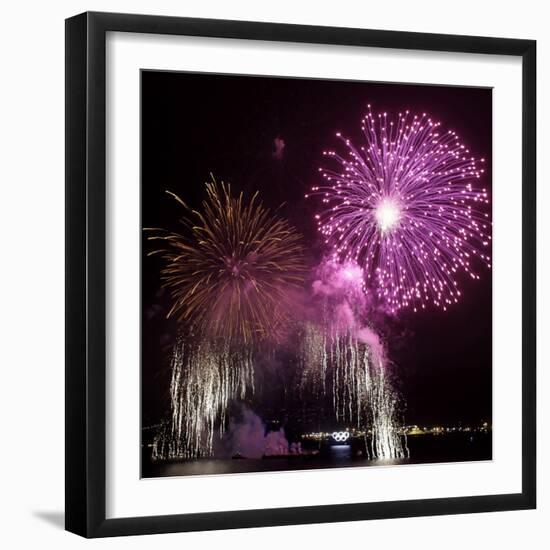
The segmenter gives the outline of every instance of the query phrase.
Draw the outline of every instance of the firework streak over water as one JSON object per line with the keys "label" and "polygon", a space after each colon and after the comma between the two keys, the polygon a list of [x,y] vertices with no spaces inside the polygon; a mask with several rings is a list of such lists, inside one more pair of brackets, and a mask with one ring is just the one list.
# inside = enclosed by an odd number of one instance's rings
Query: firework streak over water
{"label": "firework streak over water", "polygon": [[167,316],[175,316],[180,324],[181,336],[173,349],[170,392],[172,416],[170,424],[159,435],[154,445],[154,457],[159,458],[188,458],[212,455],[215,429],[223,433],[228,408],[233,401],[244,398],[254,391],[253,359],[260,343],[268,348],[291,324],[294,293],[300,289],[306,269],[301,237],[287,221],[271,213],[259,203],[256,193],[247,203],[242,194],[233,196],[229,185],[217,184],[214,180],[206,184],[207,197],[200,212],[191,209],[176,195],[171,194],[184,208],[186,216],[181,221],[185,228],[185,235],[156,229],[150,239],[165,245],[151,253],[160,255],[164,263],[161,273],[163,283],[171,292],[173,304]]}
{"label": "firework streak over water", "polygon": [[338,133],[338,137],[343,141],[345,153],[330,151],[324,153],[338,168],[320,170],[327,184],[312,188],[312,195],[321,196],[323,208],[316,216],[319,229],[336,260],[357,262],[364,269],[367,288],[372,288],[388,312],[394,313],[405,308],[419,309],[431,304],[444,310],[458,301],[461,295],[458,279],[459,272],[465,273],[473,279],[479,279],[478,270],[483,264],[490,268],[491,225],[487,189],[477,188],[484,171],[484,159],[476,160],[454,130],[443,130],[440,123],[423,114],[419,116],[404,111],[394,120],[387,113],[373,114],[369,106],[361,125],[365,142],[358,147]]}
{"label": "firework streak over water", "polygon": [[254,374],[251,350],[237,351],[223,345],[209,342],[188,343],[181,337],[173,348],[171,367],[172,374],[170,390],[172,417],[171,423],[160,432],[154,442],[153,459],[192,458],[212,455],[214,435],[217,430],[221,437],[224,433],[226,422],[226,414],[230,404],[236,399],[244,399],[254,391]]}
{"label": "firework streak over water", "polygon": [[318,271],[319,278],[314,284],[315,301],[321,312],[316,322],[306,323],[302,337],[301,365],[302,373],[301,387],[304,395],[309,392],[315,397],[321,396],[332,388],[333,406],[336,418],[339,422],[351,422],[361,429],[369,429],[365,440],[368,457],[387,459],[408,457],[406,439],[399,433],[402,422],[400,396],[394,388],[382,345],[375,331],[363,322],[367,311],[362,269],[354,263],[339,264],[330,260],[322,263]]}

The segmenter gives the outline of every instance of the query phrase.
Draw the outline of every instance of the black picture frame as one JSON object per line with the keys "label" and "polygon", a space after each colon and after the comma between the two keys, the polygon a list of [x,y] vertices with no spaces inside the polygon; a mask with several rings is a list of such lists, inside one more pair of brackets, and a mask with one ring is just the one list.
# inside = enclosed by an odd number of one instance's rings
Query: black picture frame
{"label": "black picture frame", "polygon": [[[536,507],[536,122],[536,42],[532,40],[463,36],[219,20],[88,12],[66,19],[66,529],[81,536],[98,537],[375,519],[529,509]],[[105,89],[106,83],[106,33],[110,31],[275,41],[503,55],[520,57],[522,61],[523,110],[522,133],[522,427],[522,492],[510,494],[303,507],[106,519],[106,441],[106,317],[106,151]]]}

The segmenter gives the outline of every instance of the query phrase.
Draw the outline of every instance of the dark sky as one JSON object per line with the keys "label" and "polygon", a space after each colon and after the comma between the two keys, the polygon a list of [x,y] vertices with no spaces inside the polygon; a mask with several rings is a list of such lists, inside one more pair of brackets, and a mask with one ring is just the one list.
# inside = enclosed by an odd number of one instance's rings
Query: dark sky
{"label": "dark sky", "polygon": [[[264,201],[275,208],[284,202],[283,212],[303,233],[313,256],[319,253],[314,215],[317,204],[303,197],[311,185],[319,183],[318,168],[322,161],[322,149],[338,146],[333,133],[339,130],[358,143],[361,138],[359,123],[368,102],[375,111],[428,113],[446,128],[457,131],[474,156],[487,158],[484,186],[491,190],[492,94],[488,89],[254,77],[143,71],[142,76],[142,226],[175,229],[180,209],[165,193],[167,189],[178,194],[195,207],[203,200],[204,183],[211,173],[240,190],[252,192],[260,190]],[[491,419],[491,346],[491,276],[486,270],[480,281],[463,280],[463,300],[445,313],[432,309],[386,321],[382,331],[407,404],[406,423],[434,423],[477,422]],[[143,240],[142,279],[142,396],[144,425],[156,422],[169,408],[169,355],[176,329],[173,323],[165,320],[169,296],[159,288],[159,261],[145,256],[151,245]],[[282,158],[273,158],[275,137],[285,142]]]}

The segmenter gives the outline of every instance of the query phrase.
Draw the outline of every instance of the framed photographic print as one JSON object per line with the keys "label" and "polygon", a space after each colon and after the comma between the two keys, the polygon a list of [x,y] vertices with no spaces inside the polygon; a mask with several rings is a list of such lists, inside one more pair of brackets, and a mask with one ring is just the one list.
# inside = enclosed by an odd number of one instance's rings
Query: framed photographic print
{"label": "framed photographic print", "polygon": [[66,196],[67,200],[66,529],[92,537],[535,508],[535,41],[86,12],[66,21]]}

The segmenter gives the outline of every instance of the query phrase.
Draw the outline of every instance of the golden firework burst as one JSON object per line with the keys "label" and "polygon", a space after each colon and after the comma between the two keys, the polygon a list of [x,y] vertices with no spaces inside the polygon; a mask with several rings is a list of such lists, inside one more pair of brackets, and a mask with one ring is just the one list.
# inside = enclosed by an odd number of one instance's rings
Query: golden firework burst
{"label": "golden firework burst", "polygon": [[148,239],[158,241],[163,245],[149,254],[159,254],[164,261],[161,276],[163,285],[170,289],[173,303],[168,315],[188,324],[200,335],[222,340],[227,343],[249,344],[255,340],[276,336],[287,326],[291,318],[296,295],[304,280],[306,267],[301,236],[289,222],[263,206],[256,192],[248,202],[242,193],[234,195],[229,184],[217,183],[213,177],[206,185],[207,198],[203,202],[201,211],[192,210],[178,195],[168,192],[186,211],[181,221],[185,228],[182,233],[169,232],[159,229],[148,229],[154,232]]}

